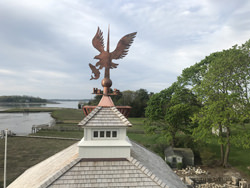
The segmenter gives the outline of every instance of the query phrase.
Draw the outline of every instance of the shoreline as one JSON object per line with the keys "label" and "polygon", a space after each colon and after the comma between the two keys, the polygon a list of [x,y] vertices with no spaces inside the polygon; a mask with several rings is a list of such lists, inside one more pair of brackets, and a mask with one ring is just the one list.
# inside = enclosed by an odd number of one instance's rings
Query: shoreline
{"label": "shoreline", "polygon": [[20,105],[18,104],[23,105],[34,105],[32,104],[36,105],[41,104],[39,105],[52,104],[61,104],[58,102],[53,101],[49,101],[47,102],[32,102],[26,103],[28,102],[24,103],[19,102],[21,103],[17,102],[13,103],[14,102],[0,102],[0,105]]}
{"label": "shoreline", "polygon": [[0,113],[32,113],[47,112],[52,112],[56,110],[63,109],[65,108],[59,107],[28,107],[26,108],[12,108],[0,111]]}

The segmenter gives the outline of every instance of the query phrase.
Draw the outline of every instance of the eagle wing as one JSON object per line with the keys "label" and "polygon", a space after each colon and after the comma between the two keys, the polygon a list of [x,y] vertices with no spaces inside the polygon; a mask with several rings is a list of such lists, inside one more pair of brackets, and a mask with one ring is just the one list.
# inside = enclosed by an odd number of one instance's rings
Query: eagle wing
{"label": "eagle wing", "polygon": [[137,32],[132,33],[128,34],[121,38],[117,45],[116,49],[111,53],[111,59],[120,59],[126,56],[128,52],[128,50],[131,45],[132,44]]}
{"label": "eagle wing", "polygon": [[103,52],[104,50],[104,44],[103,33],[100,29],[99,26],[96,34],[92,40],[92,43],[95,48],[100,52]]}

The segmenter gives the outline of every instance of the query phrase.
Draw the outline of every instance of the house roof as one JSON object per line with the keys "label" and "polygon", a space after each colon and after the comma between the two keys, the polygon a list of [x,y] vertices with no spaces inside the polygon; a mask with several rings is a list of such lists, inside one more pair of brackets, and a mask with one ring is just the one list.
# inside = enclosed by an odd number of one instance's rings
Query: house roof
{"label": "house roof", "polygon": [[189,148],[173,148],[172,146],[168,146],[170,147],[166,148],[164,152],[166,157],[170,156],[177,155],[181,157],[194,157],[193,151]]}
{"label": "house roof", "polygon": [[160,157],[141,146],[131,141],[132,145],[131,152],[131,157],[126,159],[82,159],[78,158],[78,148],[76,144],[73,145],[45,160],[27,170],[7,187],[10,188],[16,188],[27,187],[32,188],[59,187],[136,187],[158,187],[179,188],[186,187],[182,181],[178,177],[166,164]]}
{"label": "house roof", "polygon": [[97,106],[92,112],[81,121],[78,125],[84,127],[123,127],[132,126],[132,125],[119,111],[116,107],[105,107]]}
{"label": "house roof", "polygon": [[[176,155],[174,151],[172,146],[168,146],[170,147],[167,147],[164,151],[165,156],[167,157],[171,156]],[[181,155],[180,157],[182,157]]]}

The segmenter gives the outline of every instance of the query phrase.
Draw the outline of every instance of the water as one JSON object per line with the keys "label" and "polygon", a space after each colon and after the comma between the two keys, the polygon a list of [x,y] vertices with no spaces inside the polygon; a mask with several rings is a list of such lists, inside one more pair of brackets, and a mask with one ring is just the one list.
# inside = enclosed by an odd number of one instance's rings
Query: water
{"label": "water", "polygon": [[[51,103],[45,104],[30,104],[28,103],[24,104],[12,103],[4,104],[0,104],[0,111],[2,111],[12,108],[21,108],[38,107],[54,107],[65,108],[69,108],[78,109],[78,105],[79,101],[56,101],[56,104],[49,104]],[[87,102],[86,100],[85,102]]]}
{"label": "water", "polygon": [[54,122],[54,120],[50,115],[50,113],[47,113],[43,112],[41,113],[0,113],[0,130],[4,130],[6,129],[10,130],[16,134],[19,135],[27,135],[31,133],[31,129],[33,125],[47,124],[50,125]]}
{"label": "water", "polygon": [[43,107],[56,107],[65,108],[69,108],[78,109],[78,105],[79,101],[55,101],[59,104],[47,104]]}
{"label": "water", "polygon": [[[50,113],[0,113],[0,131],[3,130],[8,129],[18,135],[27,135],[31,133],[31,131],[32,125],[51,124],[54,120],[50,115]],[[6,110],[11,108],[38,107],[53,107],[66,108],[70,108],[77,109],[79,101],[57,101],[56,100],[57,104],[12,104],[4,105],[0,104],[0,111]]]}

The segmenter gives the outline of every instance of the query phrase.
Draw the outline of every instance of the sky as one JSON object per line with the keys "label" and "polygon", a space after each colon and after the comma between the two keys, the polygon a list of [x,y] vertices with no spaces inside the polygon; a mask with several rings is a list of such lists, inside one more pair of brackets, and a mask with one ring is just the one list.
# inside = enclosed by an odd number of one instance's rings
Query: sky
{"label": "sky", "polygon": [[113,89],[117,87],[120,91],[131,90],[135,91],[141,88],[156,93],[170,86],[182,72],[182,70],[200,61],[210,54],[214,52],[229,48],[236,44],[241,45],[250,39],[250,1],[246,0],[146,0],[24,0],[0,0],[0,95],[25,95],[51,99],[90,99],[94,97],[91,93],[94,88],[102,88],[101,83],[105,72],[101,69],[101,77],[97,80],[90,80],[92,73],[88,64],[94,64],[98,61],[92,58],[100,53],[92,45],[92,40],[99,26],[103,33],[105,43],[106,45],[108,28],[110,24],[110,52],[114,50],[119,40],[125,35],[134,32],[138,32],[127,56],[122,59],[112,61],[119,64],[117,68],[110,71]]}

